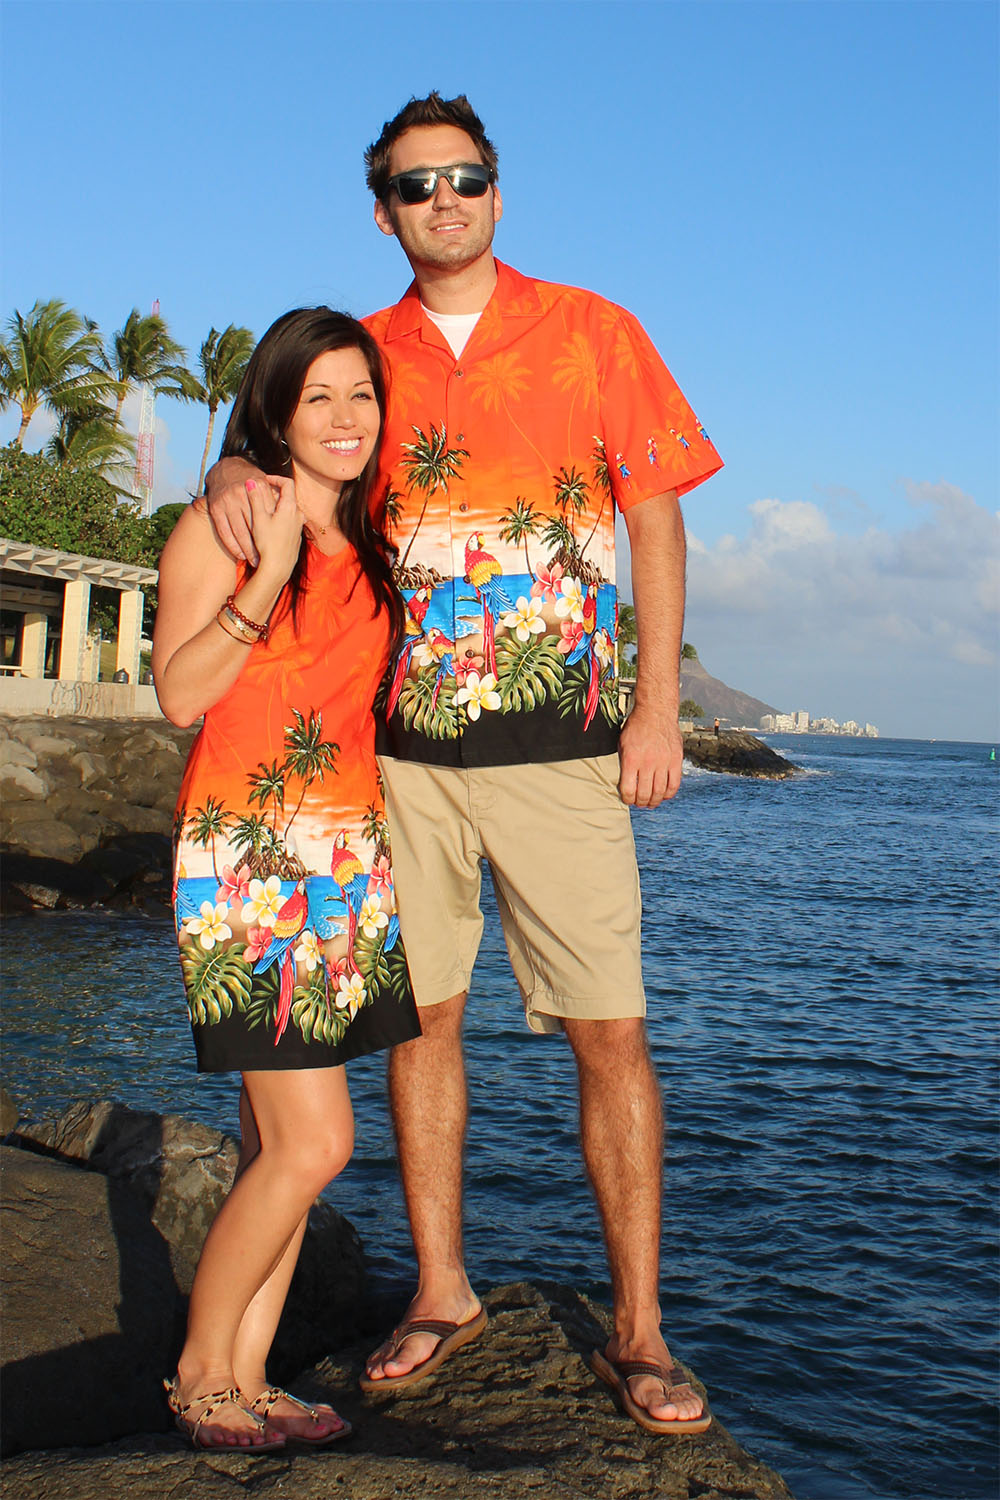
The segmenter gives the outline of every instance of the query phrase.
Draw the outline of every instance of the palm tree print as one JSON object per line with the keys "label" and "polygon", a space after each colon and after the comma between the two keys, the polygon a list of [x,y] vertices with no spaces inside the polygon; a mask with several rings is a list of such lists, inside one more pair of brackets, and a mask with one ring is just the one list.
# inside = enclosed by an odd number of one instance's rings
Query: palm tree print
{"label": "palm tree print", "polygon": [[214,878],[219,879],[215,848],[215,838],[227,831],[229,816],[222,802],[209,794],[204,807],[196,808],[188,820],[187,833],[195,845],[203,848],[210,847]]}
{"label": "palm tree print", "polygon": [[424,501],[416,524],[399,567],[404,569],[414,541],[422,523],[431,494],[439,488],[447,492],[449,479],[458,477],[463,461],[470,456],[467,450],[460,448],[448,448],[445,426],[439,430],[431,423],[429,437],[418,427],[412,426],[418,441],[401,444],[405,455],[400,462],[408,472],[407,486],[410,491],[424,491]]}
{"label": "palm tree print", "polygon": [[250,805],[257,803],[264,812],[267,802],[273,802],[274,808],[271,827],[276,838],[278,813],[284,809],[284,769],[279,767],[276,759],[270,767],[261,761],[257,772],[248,774],[250,789],[247,800]]}
{"label": "palm tree print", "polygon": [[523,543],[526,566],[529,575],[533,575],[528,552],[527,537],[536,535],[539,529],[539,519],[536,514],[533,502],[518,496],[515,500],[514,506],[505,511],[499,519],[498,537],[515,545]]}
{"label": "palm tree print", "polygon": [[578,555],[582,559],[598,528],[607,502],[612,493],[611,479],[604,442],[602,438],[595,438],[595,446],[590,454],[594,469],[594,481],[601,494],[601,502],[595,523]]}
{"label": "palm tree print", "polygon": [[263,878],[272,873],[276,873],[282,850],[274,832],[264,817],[254,814],[235,816],[228,835],[230,845],[238,854],[240,861],[248,865],[253,876]]}
{"label": "palm tree print", "polygon": [[287,753],[281,771],[302,780],[302,791],[284,831],[286,835],[300,809],[307,789],[318,778],[321,783],[327,770],[336,770],[335,762],[340,750],[338,743],[322,740],[322,714],[310,711],[308,726],[299,710],[293,710],[295,724],[285,729],[284,742]]}

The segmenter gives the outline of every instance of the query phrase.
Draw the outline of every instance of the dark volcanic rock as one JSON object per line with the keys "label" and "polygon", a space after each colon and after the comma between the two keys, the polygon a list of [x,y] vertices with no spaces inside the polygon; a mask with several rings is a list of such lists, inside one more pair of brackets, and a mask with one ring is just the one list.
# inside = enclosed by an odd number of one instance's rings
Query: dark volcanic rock
{"label": "dark volcanic rock", "polygon": [[198,1455],[165,1438],[134,1439],[94,1451],[23,1455],[4,1466],[5,1500],[156,1500],[183,1495],[185,1500],[223,1500],[249,1493],[270,1499],[323,1500],[342,1494],[356,1500],[484,1500],[593,1500],[792,1500],[781,1477],[741,1449],[717,1419],[705,1435],[671,1439],[646,1434],[620,1413],[610,1394],[589,1371],[585,1356],[606,1337],[609,1314],[566,1287],[522,1284],[496,1290],[485,1299],[492,1321],[482,1341],[456,1355],[432,1378],[395,1397],[362,1397],[355,1382],[368,1347],[360,1344],[323,1363],[295,1385],[303,1395],[327,1394],[357,1428],[352,1439],[322,1454]]}
{"label": "dark volcanic rock", "polygon": [[[205,1234],[232,1181],[238,1155],[235,1142],[204,1125],[102,1102],[72,1104],[58,1120],[39,1125],[24,1123],[3,1150],[6,1271],[4,1333],[4,1451],[103,1442],[131,1432],[162,1430],[168,1421],[158,1382],[173,1371],[182,1340],[186,1301]],[[312,1209],[296,1274],[272,1353],[272,1375],[282,1380],[357,1333],[365,1286],[364,1255],[354,1228],[330,1206],[319,1202]]]}
{"label": "dark volcanic rock", "polygon": [[684,734],[684,756],[700,769],[766,779],[785,779],[800,769],[786,760],[755,736],[741,731],[722,731],[718,736],[711,731],[695,731]]}
{"label": "dark volcanic rock", "polygon": [[132,720],[3,719],[0,737],[0,844],[5,856],[0,873],[0,898],[4,912],[103,906],[111,908],[136,907],[152,915],[168,915],[170,894],[169,843],[173,810],[188,748],[195,732],[155,721],[140,728]]}

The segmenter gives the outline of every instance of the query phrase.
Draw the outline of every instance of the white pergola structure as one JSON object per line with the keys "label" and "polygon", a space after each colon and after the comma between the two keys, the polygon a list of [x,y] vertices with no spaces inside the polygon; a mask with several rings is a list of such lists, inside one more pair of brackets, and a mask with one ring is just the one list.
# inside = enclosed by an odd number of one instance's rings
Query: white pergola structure
{"label": "white pergola structure", "polygon": [[0,608],[24,614],[21,659],[12,670],[24,678],[43,678],[50,620],[60,621],[59,680],[64,681],[97,680],[96,659],[91,663],[87,649],[90,593],[92,585],[120,590],[116,671],[125,671],[131,684],[138,681],[144,600],[140,585],[156,583],[158,574],[152,569],[52,550],[0,537],[0,571],[3,575]]}

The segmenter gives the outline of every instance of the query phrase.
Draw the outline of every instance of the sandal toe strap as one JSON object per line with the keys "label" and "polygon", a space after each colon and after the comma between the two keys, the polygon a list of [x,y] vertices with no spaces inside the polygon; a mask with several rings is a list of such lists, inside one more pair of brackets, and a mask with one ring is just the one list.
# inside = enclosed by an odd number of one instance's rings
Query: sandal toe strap
{"label": "sandal toe strap", "polygon": [[275,1405],[280,1401],[285,1401],[298,1408],[314,1422],[318,1424],[321,1420],[320,1415],[312,1404],[276,1386],[269,1386],[248,1404],[252,1411],[266,1421]]}

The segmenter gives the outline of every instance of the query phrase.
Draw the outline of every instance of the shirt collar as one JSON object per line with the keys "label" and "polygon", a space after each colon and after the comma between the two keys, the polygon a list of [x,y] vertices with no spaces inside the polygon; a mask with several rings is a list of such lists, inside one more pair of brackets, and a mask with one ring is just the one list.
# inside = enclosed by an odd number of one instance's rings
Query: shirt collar
{"label": "shirt collar", "polygon": [[[503,262],[496,260],[497,283],[481,318],[489,326],[504,316],[538,316],[543,312],[543,307],[534,282]],[[386,342],[419,332],[425,322],[415,279],[391,311],[384,337]]]}

